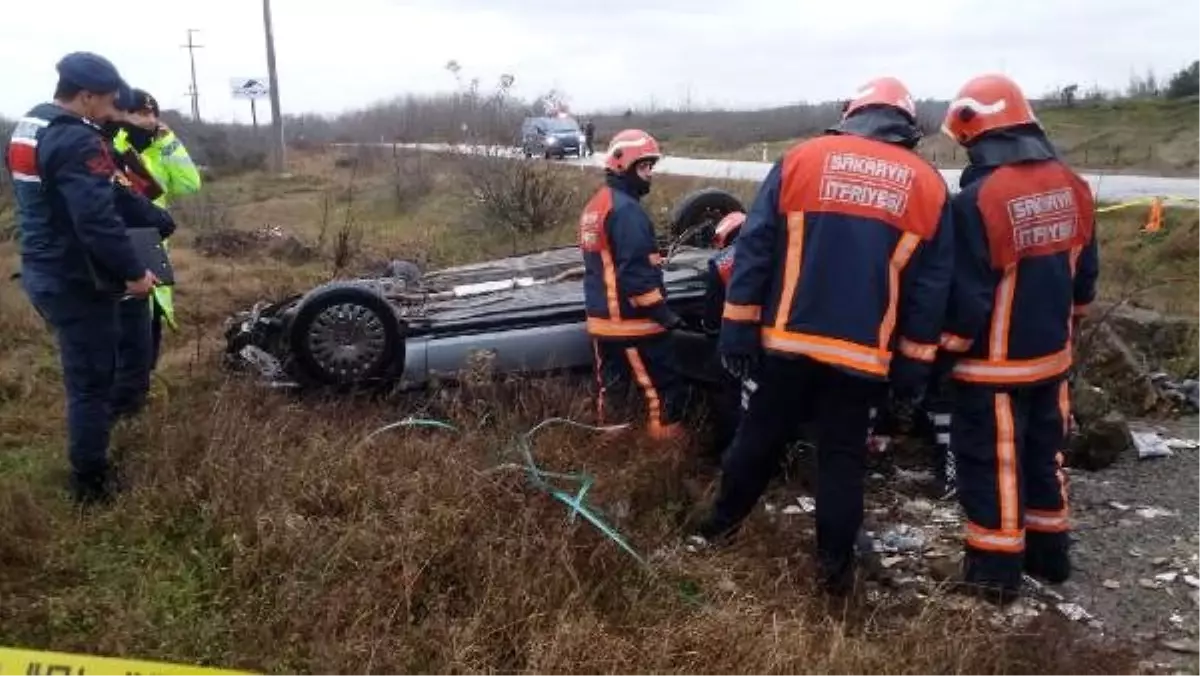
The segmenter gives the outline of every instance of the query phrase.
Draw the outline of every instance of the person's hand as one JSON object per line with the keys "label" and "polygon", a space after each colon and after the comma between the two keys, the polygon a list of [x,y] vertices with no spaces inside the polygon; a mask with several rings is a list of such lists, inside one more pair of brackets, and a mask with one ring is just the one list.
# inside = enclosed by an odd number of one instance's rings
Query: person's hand
{"label": "person's hand", "polygon": [[146,270],[142,278],[137,281],[126,281],[126,289],[127,293],[137,296],[147,296],[153,289],[158,279],[151,271]]}

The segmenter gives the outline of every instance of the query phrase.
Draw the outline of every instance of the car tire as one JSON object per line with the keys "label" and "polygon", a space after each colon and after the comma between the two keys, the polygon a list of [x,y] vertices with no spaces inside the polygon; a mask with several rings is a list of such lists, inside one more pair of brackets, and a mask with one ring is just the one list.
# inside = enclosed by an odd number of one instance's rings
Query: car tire
{"label": "car tire", "polygon": [[745,207],[737,197],[727,191],[717,188],[705,188],[690,193],[677,202],[672,210],[670,218],[670,232],[672,241],[677,240],[688,232],[693,231],[679,244],[700,247],[710,247],[716,224],[726,215],[736,211],[745,211]]}
{"label": "car tire", "polygon": [[289,331],[289,342],[302,378],[313,384],[349,389],[387,384],[398,378],[403,368],[405,354],[404,333],[399,320],[387,300],[370,290],[352,286],[328,286],[314,291],[301,301]]}

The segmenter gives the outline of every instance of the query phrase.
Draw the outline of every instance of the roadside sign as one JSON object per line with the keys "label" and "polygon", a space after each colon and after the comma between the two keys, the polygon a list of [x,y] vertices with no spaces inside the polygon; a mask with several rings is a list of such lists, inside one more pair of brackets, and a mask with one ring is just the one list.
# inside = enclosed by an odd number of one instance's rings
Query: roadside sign
{"label": "roadside sign", "polygon": [[234,78],[230,80],[231,86],[231,91],[234,98],[248,99],[252,100],[266,97],[270,90],[265,78]]}

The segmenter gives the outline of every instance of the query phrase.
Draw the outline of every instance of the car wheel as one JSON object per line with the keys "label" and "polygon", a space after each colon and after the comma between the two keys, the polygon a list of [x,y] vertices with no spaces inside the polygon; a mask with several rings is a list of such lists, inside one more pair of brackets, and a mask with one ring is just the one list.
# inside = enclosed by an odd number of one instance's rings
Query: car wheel
{"label": "car wheel", "polygon": [[404,365],[404,342],[400,323],[389,303],[382,297],[368,290],[356,287],[334,286],[316,291],[303,301],[298,309],[290,331],[291,348],[303,376],[319,384],[338,387],[356,387],[390,382]]}
{"label": "car wheel", "polygon": [[710,247],[716,224],[726,215],[736,211],[746,211],[738,198],[726,191],[716,188],[705,188],[689,194],[680,200],[672,210],[670,221],[671,240],[678,240],[680,245]]}

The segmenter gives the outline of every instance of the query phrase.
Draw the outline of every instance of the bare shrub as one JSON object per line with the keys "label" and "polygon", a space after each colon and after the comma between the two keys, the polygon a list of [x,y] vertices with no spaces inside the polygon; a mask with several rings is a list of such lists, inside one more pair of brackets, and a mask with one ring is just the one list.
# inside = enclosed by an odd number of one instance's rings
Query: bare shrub
{"label": "bare shrub", "polygon": [[545,233],[562,225],[574,217],[582,205],[583,194],[577,181],[570,181],[564,172],[548,163],[515,161],[490,154],[475,153],[462,155],[462,171],[485,226],[492,225],[508,229],[515,237]]}
{"label": "bare shrub", "polygon": [[393,146],[390,185],[396,213],[402,213],[410,209],[432,192],[435,186],[435,173],[432,164],[425,153],[403,151]]}

